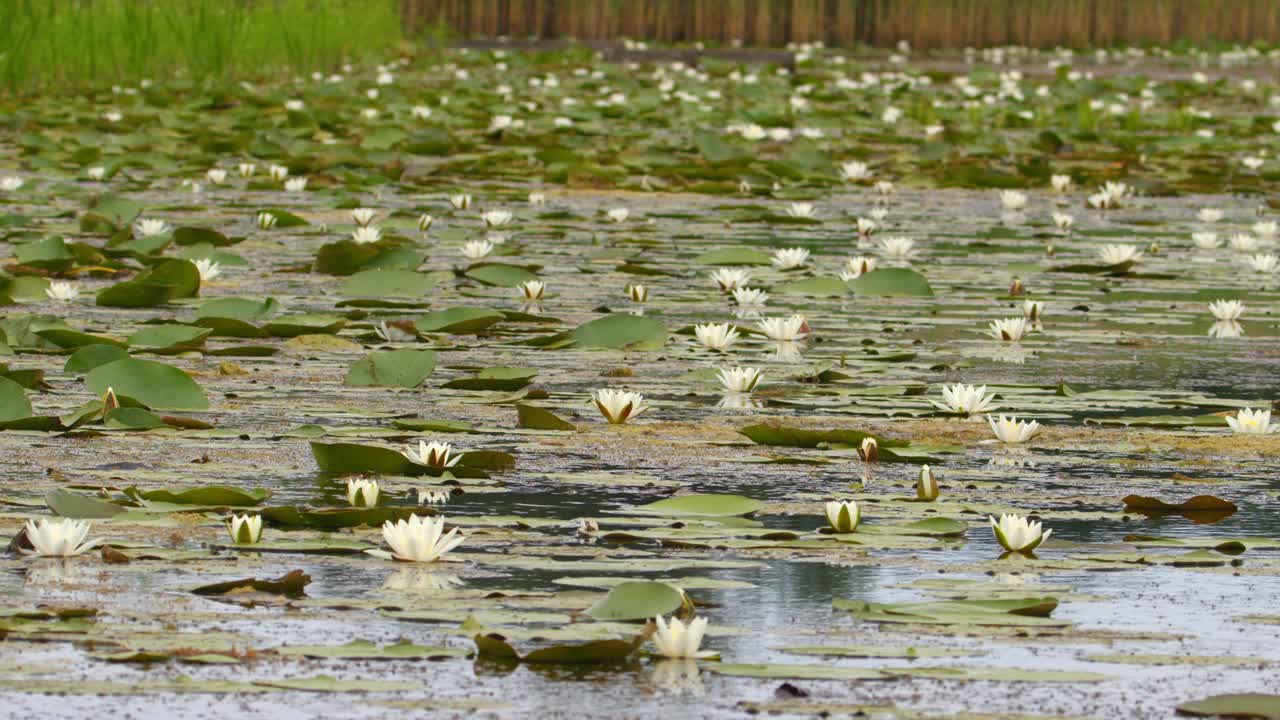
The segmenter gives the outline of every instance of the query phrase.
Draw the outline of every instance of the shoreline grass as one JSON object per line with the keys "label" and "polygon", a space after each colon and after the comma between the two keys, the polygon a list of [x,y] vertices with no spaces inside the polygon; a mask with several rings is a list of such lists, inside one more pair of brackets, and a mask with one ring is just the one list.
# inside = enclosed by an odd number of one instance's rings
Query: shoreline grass
{"label": "shoreline grass", "polygon": [[302,73],[335,68],[345,61],[365,58],[394,48],[401,38],[401,19],[397,0],[108,0],[69,0],[61,3],[44,0],[6,0],[0,7],[0,91],[15,94],[92,89],[109,85],[166,79],[178,73],[195,82],[228,82],[285,72]]}

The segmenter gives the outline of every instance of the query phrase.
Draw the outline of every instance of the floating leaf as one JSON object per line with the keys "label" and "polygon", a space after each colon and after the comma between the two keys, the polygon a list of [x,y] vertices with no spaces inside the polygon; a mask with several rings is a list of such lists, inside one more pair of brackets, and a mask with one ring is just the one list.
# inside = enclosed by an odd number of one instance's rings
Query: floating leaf
{"label": "floating leaf", "polygon": [[399,349],[397,350],[371,352],[352,366],[345,377],[344,384],[351,387],[389,387],[412,388],[419,386],[434,370],[436,361],[435,352],[428,350]]}
{"label": "floating leaf", "polygon": [[573,330],[570,336],[575,345],[583,348],[610,349],[653,350],[661,348],[666,342],[668,334],[664,325],[656,320],[627,314],[615,314],[596,319],[586,323]]}
{"label": "floating leaf", "polygon": [[613,587],[606,596],[585,611],[588,616],[601,621],[621,621],[651,619],[656,616],[665,616],[680,608],[685,600],[683,592],[667,583],[648,581],[628,581]]}
{"label": "floating leaf", "polygon": [[209,405],[202,389],[184,372],[176,367],[152,361],[127,358],[97,366],[87,374],[85,381],[90,390],[99,395],[104,394],[108,388],[112,388],[116,394],[133,398],[147,407],[162,409],[197,410],[208,409]]}
{"label": "floating leaf", "polygon": [[723,517],[748,515],[765,507],[763,502],[742,496],[725,494],[701,494],[677,496],[634,508],[637,512],[660,515]]}
{"label": "floating leaf", "polygon": [[859,296],[909,296],[932,297],[934,293],[926,278],[918,272],[905,268],[882,268],[862,275],[848,282],[848,286]]}
{"label": "floating leaf", "polygon": [[575,426],[546,409],[530,405],[517,403],[516,407],[518,415],[518,427],[541,430],[571,431],[576,430]]}

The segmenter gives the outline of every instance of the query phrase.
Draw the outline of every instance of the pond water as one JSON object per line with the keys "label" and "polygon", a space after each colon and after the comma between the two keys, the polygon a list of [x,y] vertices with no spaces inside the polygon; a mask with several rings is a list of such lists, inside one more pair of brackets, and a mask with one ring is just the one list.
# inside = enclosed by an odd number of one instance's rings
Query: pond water
{"label": "pond water", "polygon": [[[877,58],[803,59],[796,74],[743,83],[730,70],[610,66],[568,52],[546,57],[456,53],[341,80],[245,87],[225,97],[181,86],[31,104],[1,158],[27,181],[3,195],[5,276],[1,531],[16,537],[26,520],[54,513],[89,519],[109,548],[64,559],[9,555],[0,561],[0,692],[11,709],[156,717],[253,712],[281,717],[425,715],[738,717],[748,713],[889,717],[1171,717],[1179,704],[1222,693],[1280,693],[1278,435],[1230,433],[1238,410],[1273,408],[1280,357],[1280,274],[1252,269],[1233,234],[1255,238],[1254,254],[1275,253],[1275,182],[1273,82],[1245,86],[1228,70],[1201,84],[1184,58],[1108,59],[1096,80],[1044,74],[1051,56],[1028,57],[1025,77],[956,62],[927,76]],[[591,614],[622,581],[659,581],[683,590],[719,659],[663,660],[652,643],[601,662],[518,662],[496,658],[485,636],[500,635],[516,652],[636,637],[643,620]],[[442,515],[467,538],[440,563],[396,563],[364,553],[382,546],[381,521],[414,512]],[[999,443],[986,419],[940,411],[943,385],[985,385],[1000,412],[1041,422],[1042,432],[1027,443]],[[1033,514],[1053,535],[1031,554],[1004,553],[986,518]],[[648,409],[624,424],[606,424],[590,397],[604,387],[642,392]],[[743,308],[710,277],[724,266],[748,271],[768,303]],[[383,515],[344,516],[350,475],[377,478]],[[419,440],[450,442],[463,461],[444,473],[403,459]],[[990,321],[1023,316],[1026,299],[1045,303],[1029,335],[1015,343],[991,337]],[[261,544],[232,544],[223,523],[232,510],[266,517]],[[808,336],[790,345],[765,338],[760,321],[795,314],[807,318]],[[825,501],[854,500],[863,520],[855,532],[826,533]],[[764,377],[753,393],[724,396],[717,368],[759,367]],[[742,121],[823,132],[756,142],[722,130]],[[722,352],[700,346],[693,325],[732,322],[741,338]],[[208,590],[214,582],[277,579],[296,569],[310,577],[306,587]],[[1222,337],[1207,304],[1242,299],[1239,327]],[[1087,199],[1103,181],[1124,179],[1137,190],[1098,210]],[[375,208],[378,242],[356,244],[351,207]],[[309,180],[294,192],[263,176],[272,161]],[[1215,510],[1152,511],[1150,497],[1175,504],[1209,495]],[[923,462],[941,483],[935,502],[914,501]],[[81,296],[66,303],[45,296],[52,280],[78,282]],[[869,159],[872,178],[841,180],[839,161]],[[865,463],[855,450],[864,432],[880,438],[881,461]],[[1010,213],[994,187],[1026,187],[1026,206]],[[1136,262],[1099,259],[1109,242],[1142,251]],[[850,256],[876,257],[877,270],[841,277]],[[779,269],[774,251],[807,248],[801,267]],[[702,510],[663,510],[661,500],[707,496]],[[463,257],[465,242],[500,240],[482,260]],[[198,259],[218,260],[222,273],[191,283]],[[519,282],[545,280],[542,302],[524,302]],[[697,104],[661,88],[673,77],[703,97]],[[1090,110],[1091,97],[1129,103],[1124,114]],[[489,229],[479,213],[501,208],[515,217]],[[1049,169],[1073,176],[1065,193],[1049,190]],[[1162,80],[1113,72],[1130,60]],[[574,131],[557,134],[549,119],[564,111]],[[914,253],[894,253],[892,237],[914,238]],[[887,103],[907,110],[901,124],[881,117]],[[87,163],[112,168],[102,181],[84,177]],[[1221,235],[1215,249],[1192,243],[1202,231]],[[448,502],[423,505],[420,493],[445,490]],[[260,167],[241,179],[234,163],[252,158]],[[138,359],[181,370],[149,375]],[[215,165],[230,171],[218,184],[201,175]],[[528,124],[494,130],[508,111]],[[649,287],[646,303],[627,297],[635,283]],[[105,384],[126,407],[103,408]],[[1054,227],[1053,212],[1072,214],[1071,228]],[[136,219],[167,223],[149,237]],[[879,209],[874,233],[856,230]]]}

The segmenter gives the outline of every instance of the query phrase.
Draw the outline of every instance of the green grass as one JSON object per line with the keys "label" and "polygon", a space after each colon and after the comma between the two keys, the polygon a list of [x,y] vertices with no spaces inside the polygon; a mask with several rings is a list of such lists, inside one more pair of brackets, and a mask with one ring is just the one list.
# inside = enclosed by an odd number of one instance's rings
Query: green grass
{"label": "green grass", "polygon": [[397,0],[57,0],[4,0],[0,2],[0,91],[16,94],[78,90],[114,84],[130,84],[144,79],[161,80],[180,73],[197,82],[225,82],[289,72],[298,73],[333,69],[345,61],[383,55],[402,38]]}

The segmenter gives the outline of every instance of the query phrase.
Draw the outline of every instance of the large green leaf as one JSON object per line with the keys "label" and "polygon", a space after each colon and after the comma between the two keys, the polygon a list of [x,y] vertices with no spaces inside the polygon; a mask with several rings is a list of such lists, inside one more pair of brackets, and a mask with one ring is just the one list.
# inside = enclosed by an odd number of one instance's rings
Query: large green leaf
{"label": "large green leaf", "polygon": [[684,602],[684,595],[682,591],[665,583],[652,581],[628,581],[613,587],[606,596],[587,609],[585,613],[596,620],[605,621],[624,621],[650,619],[660,615],[664,616],[678,609]]}
{"label": "large green leaf", "polygon": [[7,378],[0,377],[0,422],[6,422],[26,418],[32,416],[32,407],[24,389],[21,385]]}
{"label": "large green leaf", "polygon": [[654,350],[661,348],[667,340],[668,332],[662,323],[652,319],[626,314],[614,314],[590,321],[573,330],[570,337],[577,346],[585,348],[610,349]]}
{"label": "large green leaf", "polygon": [[99,395],[105,393],[108,388],[113,388],[116,394],[132,398],[148,407],[157,409],[208,410],[209,404],[201,387],[181,369],[162,363],[132,358],[125,358],[97,366],[87,374],[85,381],[90,390]]}
{"label": "large green leaf", "polygon": [[528,270],[518,266],[496,263],[484,263],[469,267],[465,272],[466,276],[484,284],[505,287],[516,287],[528,281],[536,280],[537,276]]}
{"label": "large green leaf", "polygon": [[498,311],[485,308],[461,306],[426,314],[414,321],[414,326],[419,332],[426,333],[441,332],[459,334],[477,333],[504,319],[504,315]]}
{"label": "large green leaf", "polygon": [[753,513],[764,507],[764,502],[738,495],[724,494],[696,494],[669,498],[634,508],[638,512],[649,514],[681,516],[707,516],[718,517],[739,516]]}
{"label": "large green leaf", "polygon": [[384,269],[362,271],[353,275],[344,283],[340,292],[344,296],[374,298],[399,297],[406,298],[418,298],[427,295],[437,282],[433,276],[407,270]]}
{"label": "large green leaf", "polygon": [[435,353],[429,350],[399,349],[395,350],[372,352],[356,362],[347,373],[344,384],[353,387],[371,387],[375,386],[388,387],[414,388],[421,384],[434,370],[436,361]]}
{"label": "large green leaf", "polygon": [[859,296],[911,296],[932,297],[934,293],[926,278],[918,272],[905,268],[882,268],[862,275],[848,282],[849,287]]}

